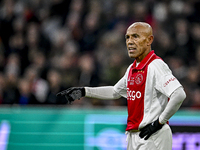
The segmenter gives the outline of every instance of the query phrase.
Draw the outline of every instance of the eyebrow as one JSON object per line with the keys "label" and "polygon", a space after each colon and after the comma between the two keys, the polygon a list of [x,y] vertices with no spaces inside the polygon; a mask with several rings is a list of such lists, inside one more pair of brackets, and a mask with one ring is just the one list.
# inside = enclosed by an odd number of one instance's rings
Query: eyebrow
{"label": "eyebrow", "polygon": [[127,38],[127,36],[135,36],[135,35],[139,36],[139,34],[135,33],[133,34],[129,34],[131,35],[127,34],[126,33],[125,38]]}

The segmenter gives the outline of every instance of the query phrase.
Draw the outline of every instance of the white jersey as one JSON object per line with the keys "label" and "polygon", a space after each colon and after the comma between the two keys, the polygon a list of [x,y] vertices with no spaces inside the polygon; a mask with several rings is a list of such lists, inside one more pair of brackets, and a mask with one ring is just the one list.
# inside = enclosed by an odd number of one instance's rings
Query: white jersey
{"label": "white jersey", "polygon": [[136,68],[136,61],[129,66],[124,76],[115,84],[114,89],[117,93],[126,98],[127,98],[128,108],[128,113],[127,130],[131,130],[133,129],[137,130],[154,121],[158,118],[165,108],[168,102],[170,95],[178,88],[182,86],[177,79],[173,75],[171,71],[165,62],[157,56],[155,54],[152,50],[140,63]]}

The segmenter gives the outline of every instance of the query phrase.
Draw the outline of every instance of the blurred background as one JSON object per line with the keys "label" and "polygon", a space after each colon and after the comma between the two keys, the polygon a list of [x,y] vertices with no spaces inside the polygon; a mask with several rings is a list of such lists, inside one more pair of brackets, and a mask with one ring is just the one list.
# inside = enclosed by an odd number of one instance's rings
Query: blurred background
{"label": "blurred background", "polygon": [[[64,89],[74,86],[97,86],[114,85],[124,74],[127,68],[134,60],[129,58],[127,52],[125,42],[125,35],[127,27],[135,21],[143,21],[148,23],[152,26],[154,33],[154,40],[152,48],[169,66],[175,75],[184,87],[187,97],[180,109],[183,118],[186,112],[196,112],[190,116],[199,116],[200,100],[200,6],[199,0],[93,0],[0,0],[0,104],[2,111],[1,120],[8,120],[11,118],[5,114],[14,115],[28,113],[28,108],[32,107],[37,110],[56,109],[66,111],[70,109],[101,109],[106,110],[107,108],[122,109],[126,108],[126,100],[123,98],[116,100],[103,101],[95,99],[83,98],[79,101],[75,101],[72,106],[66,105],[66,99],[57,99],[55,94]],[[194,119],[193,125],[200,126],[196,118]],[[13,120],[11,119],[10,123],[12,131]],[[199,147],[200,144],[197,142],[196,146]]]}

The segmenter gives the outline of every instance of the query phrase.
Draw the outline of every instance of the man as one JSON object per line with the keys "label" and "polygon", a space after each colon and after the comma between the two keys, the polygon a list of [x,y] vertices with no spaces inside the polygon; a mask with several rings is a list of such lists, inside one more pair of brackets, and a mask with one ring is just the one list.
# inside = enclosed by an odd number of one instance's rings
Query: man
{"label": "man", "polygon": [[176,78],[172,74],[166,63],[151,50],[151,45],[154,39],[152,29],[149,24],[142,22],[137,22],[129,26],[125,35],[128,54],[130,58],[135,58],[135,61],[128,68],[124,76],[113,86],[93,87],[95,88],[87,87],[74,87],[58,93],[58,96],[65,96],[71,104],[71,102],[84,96],[93,98],[106,99],[116,99],[122,96],[127,98],[128,115],[126,132],[128,141],[127,150],[172,150],[172,135],[171,130],[167,122],[171,117],[178,110],[186,96],[182,86]]}

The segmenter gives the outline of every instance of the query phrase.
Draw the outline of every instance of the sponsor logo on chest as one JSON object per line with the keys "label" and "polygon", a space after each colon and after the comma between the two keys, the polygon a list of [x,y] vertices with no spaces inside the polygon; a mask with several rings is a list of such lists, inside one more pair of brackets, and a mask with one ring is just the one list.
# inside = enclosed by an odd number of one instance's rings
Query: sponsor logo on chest
{"label": "sponsor logo on chest", "polygon": [[128,87],[127,90],[127,99],[130,100],[135,101],[133,100],[141,98],[141,94],[142,95],[140,91],[138,91],[130,90]]}
{"label": "sponsor logo on chest", "polygon": [[137,99],[140,99],[142,96],[142,89],[144,89],[144,84],[143,84],[145,81],[146,76],[145,75],[145,71],[141,70],[139,71],[135,71],[129,74],[128,82],[127,91],[127,100],[129,100],[133,101]]}

